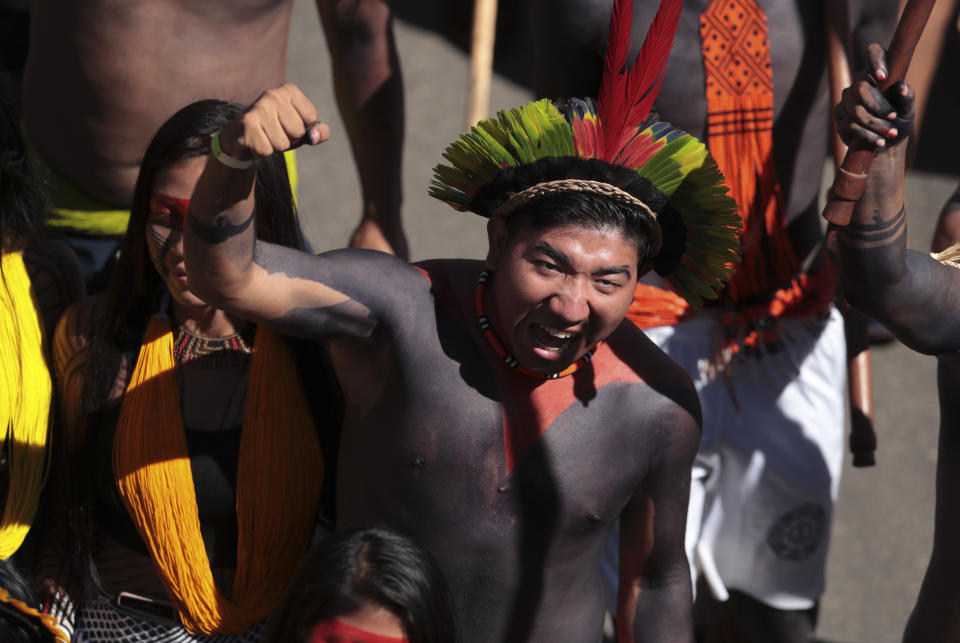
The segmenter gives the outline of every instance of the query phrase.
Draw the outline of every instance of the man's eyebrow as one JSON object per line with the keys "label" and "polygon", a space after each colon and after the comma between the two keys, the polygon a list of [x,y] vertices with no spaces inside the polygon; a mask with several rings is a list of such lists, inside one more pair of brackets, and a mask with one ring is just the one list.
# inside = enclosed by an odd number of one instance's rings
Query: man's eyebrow
{"label": "man's eyebrow", "polygon": [[626,265],[621,265],[623,266],[609,267],[602,268],[593,272],[593,275],[598,276],[620,274],[624,276],[628,279],[632,277],[632,272],[630,267]]}
{"label": "man's eyebrow", "polygon": [[[554,262],[568,267],[571,265],[567,256],[546,242],[540,241],[532,247],[532,252],[539,252],[544,254],[551,258]],[[625,265],[600,268],[590,273],[595,276],[614,275],[619,274],[624,276],[628,279],[632,278],[632,271],[630,266]]]}
{"label": "man's eyebrow", "polygon": [[567,256],[558,250],[549,245],[548,243],[541,241],[534,245],[531,249],[535,252],[540,252],[548,256],[557,263],[569,266],[570,262]]}

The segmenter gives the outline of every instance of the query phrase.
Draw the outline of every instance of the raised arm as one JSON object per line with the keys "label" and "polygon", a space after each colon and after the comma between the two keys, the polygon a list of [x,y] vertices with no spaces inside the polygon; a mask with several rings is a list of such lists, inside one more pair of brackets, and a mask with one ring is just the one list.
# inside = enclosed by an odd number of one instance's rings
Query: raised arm
{"label": "raised arm", "polygon": [[[838,230],[838,240],[841,277],[846,295],[851,304],[888,327],[903,343],[920,352],[935,354],[960,350],[960,326],[953,321],[960,318],[960,271],[938,263],[924,253],[909,251],[907,247],[904,183],[906,148],[904,141],[912,124],[914,109],[913,91],[900,82],[884,98],[870,81],[862,80],[845,90],[843,100],[837,111],[838,128],[844,137],[858,136],[876,145],[879,152],[871,166],[866,192],[856,206],[851,224]],[[872,44],[869,50],[870,68],[874,75],[886,73],[882,48]]]}
{"label": "raised arm", "polygon": [[215,147],[198,182],[191,201],[184,237],[185,262],[190,289],[208,303],[289,334],[308,337],[335,335],[368,337],[406,290],[405,284],[420,276],[403,261],[383,253],[359,250],[343,250],[316,256],[255,240],[254,185],[257,165],[245,166],[251,161],[281,152],[302,140],[314,146],[329,137],[329,127],[319,122],[315,106],[294,86],[290,84],[265,92],[249,110],[226,126],[219,135],[220,154]]}
{"label": "raised arm", "polygon": [[663,423],[659,437],[663,442],[651,459],[646,478],[621,514],[619,595],[618,599],[617,638],[620,643],[646,641],[668,643],[693,643],[691,574],[684,548],[685,528],[692,466],[700,438],[699,422],[687,410],[677,407]]}
{"label": "raised arm", "polygon": [[337,102],[349,136],[359,175],[363,198],[361,220],[351,239],[351,246],[386,251],[408,259],[408,248],[401,221],[402,186],[401,169],[404,128],[404,102],[402,77],[394,39],[391,11],[386,0],[316,0],[331,57]]}

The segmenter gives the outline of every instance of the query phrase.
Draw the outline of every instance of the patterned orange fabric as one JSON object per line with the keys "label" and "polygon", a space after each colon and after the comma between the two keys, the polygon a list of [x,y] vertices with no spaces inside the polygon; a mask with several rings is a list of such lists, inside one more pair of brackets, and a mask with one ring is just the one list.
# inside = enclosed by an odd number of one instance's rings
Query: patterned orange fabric
{"label": "patterned orange fabric", "polygon": [[[754,0],[713,0],[700,16],[700,28],[708,116],[707,142],[740,208],[744,226],[742,234],[743,258],[724,294],[737,315],[726,315],[729,325],[740,326],[738,343],[749,345],[776,340],[776,331],[765,321],[782,317],[794,317],[824,310],[832,299],[836,283],[836,270],[828,263],[815,275],[803,275],[787,234],[782,197],[773,158],[773,81],[766,16]],[[635,294],[635,301],[628,317],[642,327],[681,321],[691,313],[682,299],[665,295],[655,287],[640,285]]]}
{"label": "patterned orange fabric", "polygon": [[713,0],[701,16],[700,28],[705,74],[708,118],[707,133],[708,146],[723,173],[740,208],[744,224],[743,240],[743,260],[728,288],[728,296],[735,302],[747,297],[772,293],[788,281],[798,266],[783,222],[782,199],[772,155],[773,101],[773,81],[765,15],[754,0]]}

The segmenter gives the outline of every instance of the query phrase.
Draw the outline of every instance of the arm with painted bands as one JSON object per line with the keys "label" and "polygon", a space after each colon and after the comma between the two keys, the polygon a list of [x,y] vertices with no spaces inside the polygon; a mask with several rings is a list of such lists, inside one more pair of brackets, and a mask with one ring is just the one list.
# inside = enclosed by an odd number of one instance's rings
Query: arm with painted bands
{"label": "arm with painted bands", "polygon": [[[191,289],[206,302],[259,323],[265,323],[285,333],[308,337],[335,335],[367,337],[389,307],[396,292],[403,290],[385,282],[407,278],[414,271],[401,261],[381,253],[365,251],[341,251],[315,256],[256,240],[254,185],[257,168],[235,169],[210,156],[193,195],[184,236],[185,261]],[[295,86],[289,84],[264,93],[249,110],[226,126],[219,137],[224,152],[239,159],[261,158],[284,151],[305,137],[314,146],[329,137],[329,127],[319,122],[315,107]]]}

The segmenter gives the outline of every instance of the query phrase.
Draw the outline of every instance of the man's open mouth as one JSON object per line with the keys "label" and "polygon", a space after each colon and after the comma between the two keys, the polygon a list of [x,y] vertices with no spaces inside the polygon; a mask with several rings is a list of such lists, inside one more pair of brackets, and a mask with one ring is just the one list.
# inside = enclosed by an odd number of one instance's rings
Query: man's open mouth
{"label": "man's open mouth", "polygon": [[531,337],[535,348],[557,353],[562,352],[572,345],[578,336],[575,332],[566,331],[546,325],[534,323],[531,327]]}

